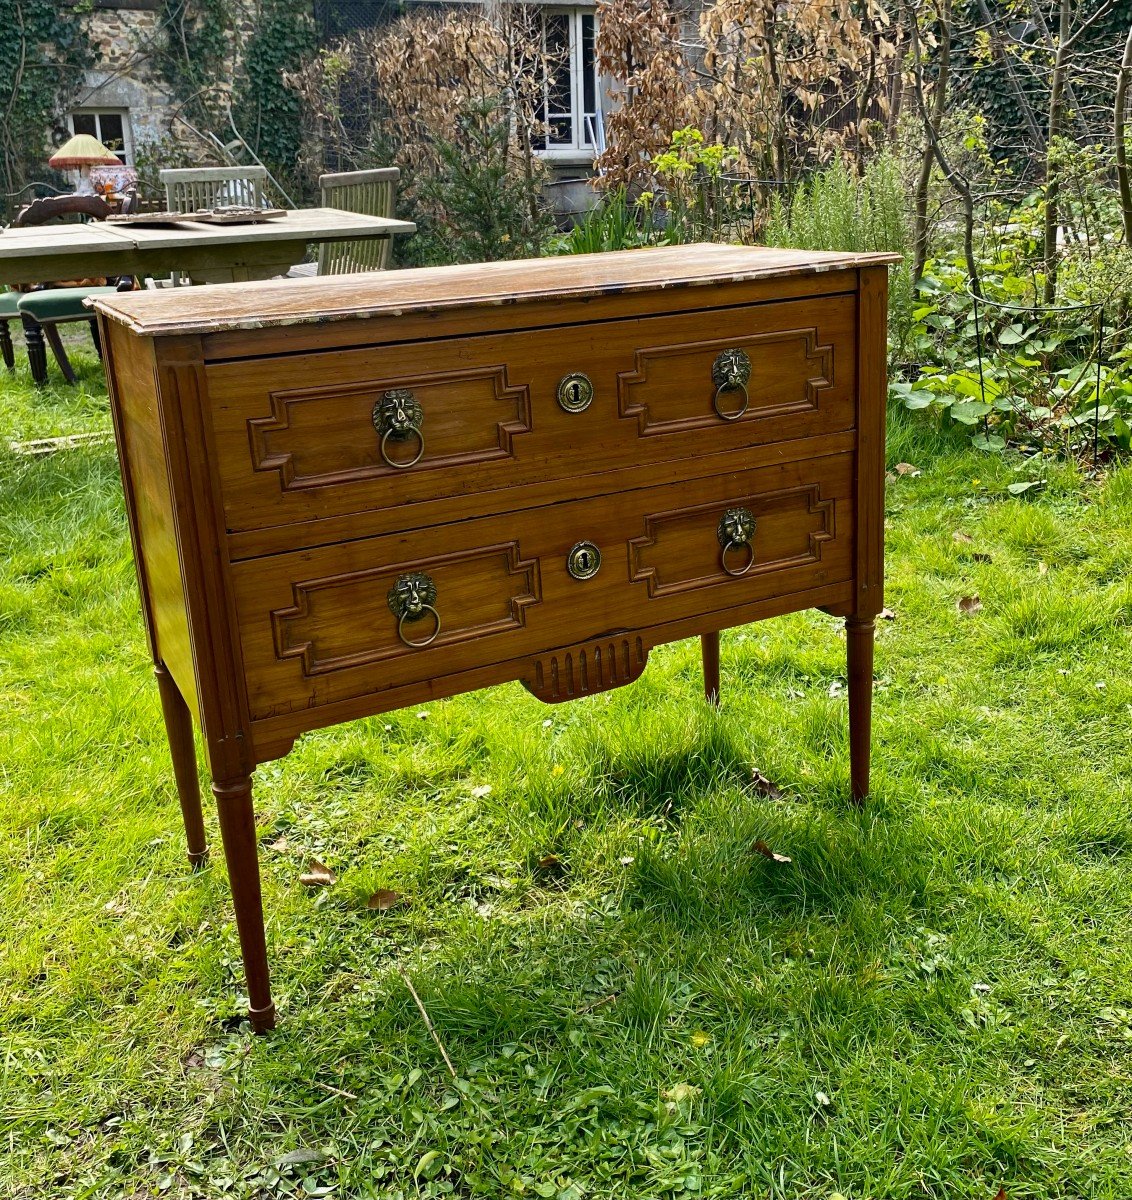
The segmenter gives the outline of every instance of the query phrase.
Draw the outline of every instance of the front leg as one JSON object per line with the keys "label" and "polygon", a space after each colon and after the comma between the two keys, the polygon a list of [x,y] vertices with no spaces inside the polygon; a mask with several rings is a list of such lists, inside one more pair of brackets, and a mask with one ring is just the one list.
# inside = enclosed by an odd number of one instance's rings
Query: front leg
{"label": "front leg", "polygon": [[177,788],[186,832],[189,862],[195,870],[207,860],[208,852],[202,810],[191,715],[189,709],[176,684],[165,665],[160,662],[154,665]]}
{"label": "front leg", "polygon": [[720,632],[714,632],[701,635],[701,646],[705,697],[710,704],[718,707],[720,703]]}
{"label": "front leg", "polygon": [[213,780],[212,789],[218,805],[220,827],[233,898],[249,999],[249,1018],[256,1032],[261,1034],[275,1027],[275,1008],[271,999],[258,860],[258,847],[251,795],[252,785],[251,775],[226,780]]}
{"label": "front leg", "polygon": [[875,619],[871,616],[850,615],[846,620],[851,795],[854,803],[861,804],[869,793],[871,722]]}

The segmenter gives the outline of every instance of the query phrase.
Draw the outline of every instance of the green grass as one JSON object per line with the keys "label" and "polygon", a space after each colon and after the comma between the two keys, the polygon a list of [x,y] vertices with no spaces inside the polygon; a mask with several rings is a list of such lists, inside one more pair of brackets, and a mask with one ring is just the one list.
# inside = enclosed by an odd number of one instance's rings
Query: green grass
{"label": "green grass", "polygon": [[[1132,1185],[1132,469],[1093,485],[1060,468],[1036,497],[1009,498],[1013,463],[980,455],[905,417],[891,433],[890,458],[922,469],[891,481],[888,502],[889,604],[897,616],[879,631],[874,796],[862,813],[848,806],[842,638],[835,620],[803,613],[724,636],[724,708],[716,715],[701,701],[697,646],[684,642],[657,652],[638,685],[590,701],[547,709],[515,685],[317,733],[256,775],[265,890],[280,1030],[259,1040],[238,1019],[242,978],[223,865],[190,875],[142,630],[112,446],[29,459],[7,454],[7,440],[107,425],[96,362],[85,355],[80,391],[0,382],[0,1045],[0,1194],[6,1198],[113,1197],[437,1196],[938,1198],[1129,1197]],[[453,1082],[397,967],[411,978],[457,1071]],[[312,893],[298,879],[312,855],[336,871],[335,886]],[[384,915],[364,908],[375,888],[394,888],[411,902]],[[784,793],[771,800],[750,784],[756,766]],[[775,864],[753,850],[758,838],[793,860]],[[983,610],[961,616],[956,601],[977,593]]]}

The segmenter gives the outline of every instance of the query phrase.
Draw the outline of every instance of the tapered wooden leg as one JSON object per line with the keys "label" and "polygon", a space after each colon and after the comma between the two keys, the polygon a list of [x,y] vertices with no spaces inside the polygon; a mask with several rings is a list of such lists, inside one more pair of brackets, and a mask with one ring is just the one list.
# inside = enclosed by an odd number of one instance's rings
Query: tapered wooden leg
{"label": "tapered wooden leg", "polygon": [[275,1026],[275,1008],[271,999],[258,861],[258,850],[251,794],[251,776],[212,783],[212,789],[218,805],[220,827],[233,897],[249,998],[249,1018],[256,1032],[266,1032]]}
{"label": "tapered wooden leg", "polygon": [[14,347],[8,320],[0,319],[0,355],[6,368],[10,371],[14,370],[15,362]]}
{"label": "tapered wooden leg", "polygon": [[100,333],[96,321],[90,321],[89,326],[92,342],[99,360],[103,360],[103,351]]}
{"label": "tapered wooden leg", "polygon": [[22,320],[29,363],[33,382],[38,386],[44,386],[48,383],[46,349],[44,341],[42,327],[32,318],[25,316]]}
{"label": "tapered wooden leg", "polygon": [[714,632],[701,635],[701,643],[705,697],[709,703],[718,706],[720,702],[720,632]]}
{"label": "tapered wooden leg", "polygon": [[208,852],[204,826],[191,716],[189,709],[178,688],[164,664],[155,664],[155,670],[188,844],[188,860],[195,870],[207,860]]}
{"label": "tapered wooden leg", "polygon": [[62,374],[66,382],[71,385],[76,384],[76,377],[65,350],[58,328],[55,324],[46,324],[42,326],[44,337],[50,346]]}
{"label": "tapered wooden leg", "polygon": [[874,618],[849,616],[846,620],[851,796],[855,803],[861,804],[869,792],[871,725],[871,713],[873,680]]}

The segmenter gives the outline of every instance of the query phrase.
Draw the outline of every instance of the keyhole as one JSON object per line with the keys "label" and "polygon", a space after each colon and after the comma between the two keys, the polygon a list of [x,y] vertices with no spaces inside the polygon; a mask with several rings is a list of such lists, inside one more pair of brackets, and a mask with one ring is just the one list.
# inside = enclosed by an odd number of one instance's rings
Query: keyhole
{"label": "keyhole", "polygon": [[588,550],[584,550],[579,553],[578,560],[578,566],[581,571],[588,572],[590,569],[592,561],[591,556]]}
{"label": "keyhole", "polygon": [[572,381],[569,385],[569,399],[571,403],[575,405],[580,402],[581,394],[581,390],[577,381]]}

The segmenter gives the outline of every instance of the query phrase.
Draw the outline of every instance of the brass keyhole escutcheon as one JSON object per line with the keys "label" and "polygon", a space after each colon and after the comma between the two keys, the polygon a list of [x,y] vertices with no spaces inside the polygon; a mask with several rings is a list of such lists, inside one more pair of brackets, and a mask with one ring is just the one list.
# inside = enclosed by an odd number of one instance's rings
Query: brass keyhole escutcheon
{"label": "brass keyhole escutcheon", "polygon": [[583,372],[573,372],[564,376],[559,382],[557,390],[557,400],[561,408],[568,412],[580,412],[586,409],[593,400],[594,392],[591,380]]}
{"label": "brass keyhole escutcheon", "polygon": [[601,552],[593,542],[587,541],[580,541],[572,547],[567,557],[567,569],[572,578],[582,581],[592,578],[599,570],[601,563]]}

